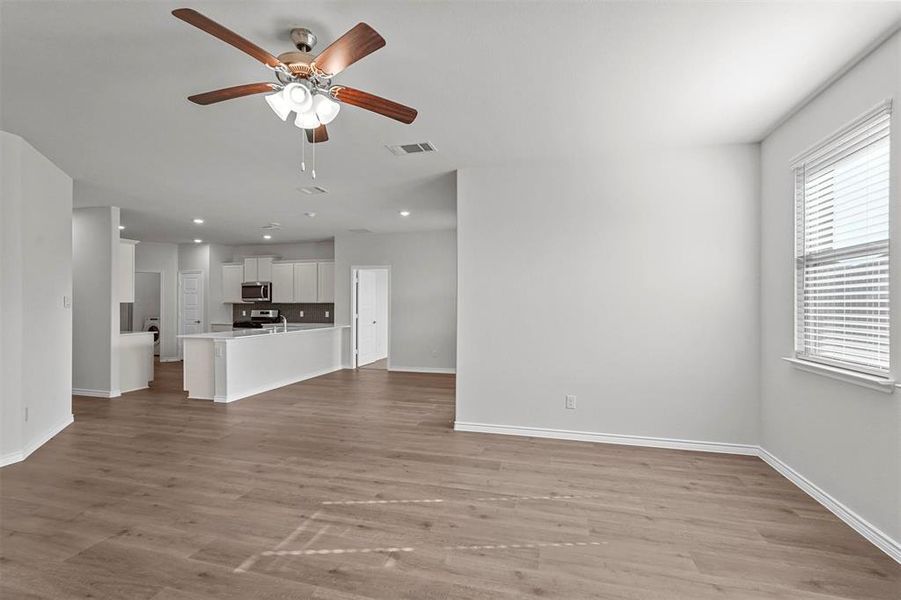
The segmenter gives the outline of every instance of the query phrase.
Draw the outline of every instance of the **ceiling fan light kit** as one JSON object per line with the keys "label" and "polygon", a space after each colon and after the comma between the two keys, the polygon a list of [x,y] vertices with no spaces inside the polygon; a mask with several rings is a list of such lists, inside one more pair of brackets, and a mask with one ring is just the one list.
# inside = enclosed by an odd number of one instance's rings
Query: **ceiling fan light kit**
{"label": "ceiling fan light kit", "polygon": [[297,28],[291,29],[291,38],[297,50],[283,53],[277,57],[191,8],[182,8],[171,11],[174,16],[237,48],[267,66],[275,75],[277,83],[258,83],[241,85],[190,96],[189,100],[197,104],[206,105],[255,94],[266,93],[265,99],[276,115],[285,122],[292,112],[296,113],[294,124],[304,130],[309,143],[319,143],[329,140],[325,126],[333,121],[340,111],[340,103],[353,105],[407,124],[412,123],[417,115],[417,110],[369,93],[344,86],[332,85],[332,79],[352,64],[384,46],[386,42],[373,28],[364,23],[359,23],[335,41],[317,56],[310,54],[318,39],[309,29]]}

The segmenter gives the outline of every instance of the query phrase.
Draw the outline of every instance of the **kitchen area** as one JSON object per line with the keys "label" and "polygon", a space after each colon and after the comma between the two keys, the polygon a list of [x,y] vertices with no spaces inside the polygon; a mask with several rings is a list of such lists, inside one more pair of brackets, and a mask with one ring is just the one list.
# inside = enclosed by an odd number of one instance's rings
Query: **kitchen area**
{"label": "kitchen area", "polygon": [[221,301],[231,307],[232,322],[210,320],[209,331],[182,332],[178,337],[183,348],[184,386],[189,398],[229,402],[342,369],[343,344],[347,343],[349,326],[334,324],[335,273],[333,260],[313,259],[282,259],[275,255],[250,256],[217,265],[221,275]]}

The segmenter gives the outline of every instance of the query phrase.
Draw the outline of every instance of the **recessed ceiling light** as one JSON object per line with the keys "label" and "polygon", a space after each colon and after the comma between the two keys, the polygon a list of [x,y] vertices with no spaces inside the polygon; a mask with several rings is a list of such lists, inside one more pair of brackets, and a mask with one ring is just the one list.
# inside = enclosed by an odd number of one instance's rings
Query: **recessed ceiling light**
{"label": "recessed ceiling light", "polygon": [[200,218],[194,218],[193,221],[194,224],[202,224],[204,223],[204,219]]}
{"label": "recessed ceiling light", "polygon": [[400,216],[405,217],[406,217],[410,216],[411,212],[407,210],[403,210],[399,212]]}
{"label": "recessed ceiling light", "polygon": [[202,239],[193,239],[194,243],[202,243]]}
{"label": "recessed ceiling light", "polygon": [[306,212],[305,215],[310,218],[314,218],[315,217],[317,213],[315,212]]}
{"label": "recessed ceiling light", "polygon": [[268,240],[272,238],[272,236],[268,234],[266,234],[262,237],[267,240]]}
{"label": "recessed ceiling light", "polygon": [[118,228],[120,230],[124,230],[125,228],[125,226],[123,225],[119,225]]}

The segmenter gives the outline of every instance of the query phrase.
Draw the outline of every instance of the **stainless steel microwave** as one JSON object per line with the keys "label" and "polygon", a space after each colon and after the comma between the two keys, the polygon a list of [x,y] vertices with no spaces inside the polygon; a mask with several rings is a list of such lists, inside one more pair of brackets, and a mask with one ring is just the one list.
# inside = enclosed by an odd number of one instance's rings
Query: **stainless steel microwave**
{"label": "stainless steel microwave", "polygon": [[245,302],[271,302],[271,282],[244,282],[241,287],[242,289],[242,300]]}

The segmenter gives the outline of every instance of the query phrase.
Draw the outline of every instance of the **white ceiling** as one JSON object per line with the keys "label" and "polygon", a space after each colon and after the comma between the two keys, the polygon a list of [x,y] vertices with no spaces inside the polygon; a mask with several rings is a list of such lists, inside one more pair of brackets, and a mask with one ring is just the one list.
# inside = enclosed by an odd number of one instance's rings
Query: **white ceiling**
{"label": "white ceiling", "polygon": [[[210,242],[238,243],[262,242],[259,227],[273,220],[284,225],[273,241],[321,239],[357,227],[379,232],[439,229],[455,227],[455,168],[526,161],[539,163],[589,157],[634,144],[676,145],[752,142],[844,65],[901,20],[901,2],[738,3],[390,2],[323,2],[5,1],[0,6],[0,127],[24,137],[77,180],[76,204],[122,206],[129,238],[182,243],[199,236]],[[169,15],[171,9],[191,6],[275,54],[291,49],[287,31],[293,26],[309,26],[320,38],[319,50],[360,20],[369,23],[387,39],[387,46],[348,69],[335,80],[417,107],[420,117],[410,127],[347,105],[329,129],[331,140],[317,147],[317,182],[299,172],[300,131],[276,119],[260,95],[201,108],[184,100],[191,94],[242,83],[271,80],[270,71],[233,48]],[[439,153],[396,158],[383,145],[432,140]],[[297,190],[314,182],[332,193],[311,198]],[[200,229],[189,222],[197,215],[208,220]],[[413,211],[408,219],[397,216],[401,208]]]}

